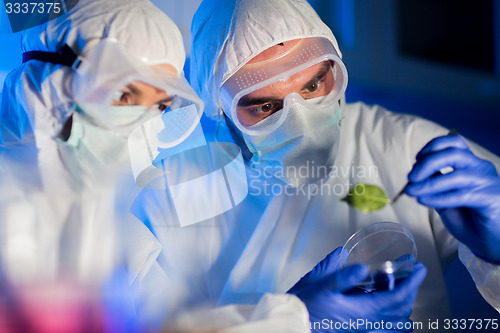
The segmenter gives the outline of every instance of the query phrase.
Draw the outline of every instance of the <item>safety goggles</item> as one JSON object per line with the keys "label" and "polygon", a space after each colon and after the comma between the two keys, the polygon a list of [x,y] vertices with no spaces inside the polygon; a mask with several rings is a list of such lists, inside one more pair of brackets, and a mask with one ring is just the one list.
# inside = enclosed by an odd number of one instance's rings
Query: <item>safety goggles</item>
{"label": "safety goggles", "polygon": [[[279,127],[285,120],[292,105],[299,103],[313,109],[319,109],[332,104],[338,102],[343,95],[347,85],[347,71],[331,42],[325,38],[315,37],[300,40],[288,50],[285,54],[273,59],[252,63],[247,63],[222,84],[220,92],[220,102],[225,113],[242,132],[249,135],[261,135],[270,133]],[[261,125],[262,120],[272,115],[273,121],[266,121],[265,126]]]}

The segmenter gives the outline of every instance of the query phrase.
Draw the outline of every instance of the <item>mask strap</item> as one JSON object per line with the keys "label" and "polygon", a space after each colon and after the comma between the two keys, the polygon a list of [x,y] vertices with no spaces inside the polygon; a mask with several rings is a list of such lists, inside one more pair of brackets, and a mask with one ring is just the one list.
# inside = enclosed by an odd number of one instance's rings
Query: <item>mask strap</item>
{"label": "mask strap", "polygon": [[[24,52],[22,56],[22,62],[25,63],[31,60],[37,60],[61,65],[65,66],[70,67],[75,70],[77,70],[83,62],[83,58],[79,57],[66,43],[59,52],[36,51],[32,51]],[[67,141],[70,137],[73,126],[73,115],[70,115],[64,124],[59,134],[59,136],[63,141]]]}
{"label": "mask strap", "polygon": [[61,65],[70,67],[74,69],[78,69],[81,64],[83,59],[78,56],[66,43],[59,52],[33,51],[23,52],[23,64],[31,60],[37,60]]}

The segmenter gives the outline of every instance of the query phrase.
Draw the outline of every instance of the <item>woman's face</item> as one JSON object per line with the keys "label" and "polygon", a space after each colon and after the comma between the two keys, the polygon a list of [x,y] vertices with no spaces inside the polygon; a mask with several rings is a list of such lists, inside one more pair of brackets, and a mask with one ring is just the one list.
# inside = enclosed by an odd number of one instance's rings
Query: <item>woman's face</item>
{"label": "woman's face", "polygon": [[[133,81],[118,91],[113,101],[113,106],[143,105],[152,108],[157,108],[161,111],[163,111],[169,107],[173,98],[173,95],[169,95],[167,91],[156,87],[141,81]],[[177,75],[176,70],[170,65],[157,65],[162,69],[166,70],[170,75]]]}

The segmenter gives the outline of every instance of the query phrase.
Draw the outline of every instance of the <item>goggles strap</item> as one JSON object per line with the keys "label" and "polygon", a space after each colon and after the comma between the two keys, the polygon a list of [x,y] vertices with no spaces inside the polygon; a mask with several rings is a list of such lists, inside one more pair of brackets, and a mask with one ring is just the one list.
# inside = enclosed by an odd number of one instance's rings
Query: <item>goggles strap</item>
{"label": "goggles strap", "polygon": [[31,60],[36,60],[58,64],[70,67],[77,69],[81,63],[80,59],[74,51],[66,44],[57,52],[35,51],[23,52],[23,64]]}

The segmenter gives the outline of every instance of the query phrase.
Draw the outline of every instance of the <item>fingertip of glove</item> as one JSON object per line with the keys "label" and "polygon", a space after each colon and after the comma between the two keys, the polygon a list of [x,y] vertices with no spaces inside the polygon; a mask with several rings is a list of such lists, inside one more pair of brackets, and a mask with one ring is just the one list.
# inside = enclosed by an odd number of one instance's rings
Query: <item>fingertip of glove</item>
{"label": "fingertip of glove", "polygon": [[344,253],[348,251],[341,246],[339,247],[338,247],[327,255],[327,257],[343,256]]}
{"label": "fingertip of glove", "polygon": [[340,266],[343,266],[345,263],[349,254],[348,250],[342,247],[338,247],[334,252],[338,254],[339,258],[339,262]]}

